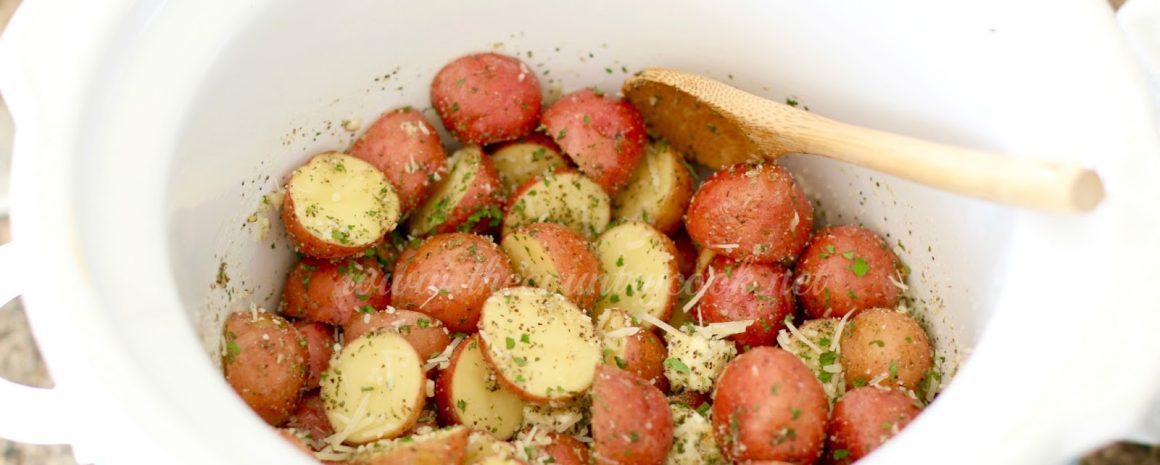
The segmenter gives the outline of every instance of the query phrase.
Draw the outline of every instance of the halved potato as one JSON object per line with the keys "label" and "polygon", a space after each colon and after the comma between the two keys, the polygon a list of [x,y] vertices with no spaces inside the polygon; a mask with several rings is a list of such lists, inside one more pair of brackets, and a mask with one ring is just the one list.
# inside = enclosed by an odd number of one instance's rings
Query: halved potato
{"label": "halved potato", "polygon": [[673,233],[682,223],[682,217],[689,203],[693,193],[693,180],[681,154],[664,142],[652,143],[646,148],[644,157],[633,172],[624,188],[612,197],[613,220],[635,220],[644,222],[667,234]]}
{"label": "halved potato", "polygon": [[534,133],[521,140],[501,145],[490,156],[506,192],[512,192],[529,180],[540,174],[569,166],[567,159],[562,155],[558,146],[548,137],[540,133]]}
{"label": "halved potato", "polygon": [[470,430],[460,425],[424,434],[370,444],[356,451],[346,463],[348,465],[441,465],[462,463],[465,456]]}
{"label": "halved potato", "polygon": [[603,313],[597,321],[597,329],[603,341],[603,360],[606,365],[613,366],[630,372],[658,387],[663,392],[667,392],[669,387],[668,379],[664,375],[664,362],[667,357],[667,351],[661,339],[653,332],[642,326],[642,322],[635,322],[627,312],[619,309],[609,309]]}
{"label": "halved potato", "polygon": [[676,248],[669,238],[648,224],[640,222],[626,222],[609,229],[596,240],[595,247],[604,274],[603,297],[596,305],[596,317],[607,308],[620,308],[632,314],[647,313],[661,320],[667,320],[671,315],[677,299],[681,281]]}
{"label": "halved potato", "polygon": [[396,332],[381,331],[367,334],[347,344],[331,362],[329,369],[323,374],[321,394],[328,418],[337,432],[327,440],[333,444],[341,443],[362,444],[381,439],[397,437],[410,428],[417,420],[424,404],[426,381],[423,362],[409,342]]}
{"label": "halved potato", "polygon": [[592,321],[586,314],[562,296],[542,289],[530,287],[516,287],[497,291],[484,303],[479,325],[479,335],[487,362],[495,371],[500,382],[525,400],[538,403],[558,403],[571,400],[585,393],[593,382],[596,366],[600,363],[601,349]]}
{"label": "halved potato", "polygon": [[400,203],[394,189],[383,173],[366,161],[340,152],[327,152],[313,157],[304,165],[293,171],[286,185],[281,216],[291,241],[300,252],[313,257],[331,259],[356,255],[373,246],[396,227],[400,214]]}
{"label": "halved potato", "polygon": [[436,184],[431,196],[410,215],[407,226],[410,234],[416,237],[457,231],[483,231],[493,226],[498,226],[502,216],[500,208],[503,202],[501,184],[489,157],[485,157],[478,146],[467,146],[455,152],[449,160],[450,172]]}
{"label": "halved potato", "polygon": [[496,458],[503,459],[515,457],[518,452],[510,442],[500,440],[489,433],[477,430],[473,430],[468,439],[467,448],[463,463],[470,465],[474,465],[490,458]]}
{"label": "halved potato", "polygon": [[452,338],[448,330],[441,321],[424,313],[400,309],[388,306],[386,310],[368,313],[360,313],[350,320],[344,327],[344,334],[348,343],[370,332],[381,330],[396,332],[403,336],[413,347],[421,359],[426,362],[442,353],[452,342]]}
{"label": "halved potato", "polygon": [[535,223],[515,229],[503,238],[500,246],[512,261],[513,266],[525,284],[560,293],[583,309],[591,309],[599,296],[601,271],[598,259],[589,248],[589,243],[578,233],[562,225],[551,223]]}
{"label": "halved potato", "polygon": [[448,368],[442,371],[436,381],[435,390],[435,399],[441,421],[445,424],[464,424],[474,429],[487,431],[500,440],[509,439],[522,424],[524,403],[519,397],[499,386],[495,373],[485,363],[477,334],[461,342],[451,356]]}
{"label": "halved potato", "polygon": [[516,228],[529,224],[546,222],[562,224],[580,233],[591,240],[606,229],[611,218],[610,197],[598,184],[574,169],[564,168],[551,172],[542,174],[528,181],[515,191],[511,197],[504,218],[504,236]]}

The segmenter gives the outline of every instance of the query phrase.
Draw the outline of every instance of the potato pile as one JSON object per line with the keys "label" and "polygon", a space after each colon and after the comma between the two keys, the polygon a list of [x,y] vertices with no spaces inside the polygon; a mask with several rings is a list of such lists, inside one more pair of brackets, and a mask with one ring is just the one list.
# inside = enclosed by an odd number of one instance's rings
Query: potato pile
{"label": "potato pile", "polygon": [[724,167],[702,182],[682,154],[662,141],[650,141],[640,112],[628,102],[589,88],[568,94],[545,109],[537,75],[516,57],[481,52],[456,59],[437,72],[429,94],[441,124],[463,146],[448,155],[432,122],[410,107],[388,110],[346,150],[318,154],[288,175],[281,215],[300,259],[288,273],[277,312],[255,309],[230,315],[224,330],[224,377],[254,411],[299,447],[326,463],[568,464],[847,463],[866,455],[915,417],[937,388],[930,341],[922,327],[897,305],[904,296],[906,268],[878,235],[862,227],[843,225],[814,229],[813,206],[790,172],[771,162]]}

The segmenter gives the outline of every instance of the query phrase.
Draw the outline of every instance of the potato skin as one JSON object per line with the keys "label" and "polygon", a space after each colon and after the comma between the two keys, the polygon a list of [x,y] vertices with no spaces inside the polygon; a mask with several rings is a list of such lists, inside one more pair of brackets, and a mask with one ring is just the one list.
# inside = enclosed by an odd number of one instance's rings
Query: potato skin
{"label": "potato skin", "polygon": [[808,318],[842,317],[849,313],[872,308],[893,308],[897,306],[902,291],[891,279],[901,282],[906,278],[902,273],[903,265],[882,238],[868,229],[852,225],[842,225],[822,228],[811,238],[796,266],[797,285],[803,310]]}
{"label": "potato skin", "polygon": [[[493,229],[492,221],[497,227],[502,215],[501,210],[506,200],[503,195],[503,188],[496,170],[491,159],[483,154],[478,147],[468,147],[461,150],[461,157],[472,157],[460,162],[477,163],[474,174],[466,185],[452,184],[453,195],[463,194],[453,205],[438,205],[442,200],[437,187],[434,196],[428,199],[427,203],[436,202],[430,206],[424,205],[412,213],[416,215],[427,214],[431,216],[420,221],[414,215],[408,223],[412,235],[421,236],[459,231],[485,233]],[[457,176],[454,166],[442,183],[457,183],[461,181],[450,177]]]}
{"label": "potato skin", "polygon": [[547,435],[552,441],[549,445],[539,447],[541,451],[551,457],[552,461],[547,463],[561,465],[588,465],[592,463],[590,457],[588,446],[570,435],[560,434],[553,432],[548,432]]}
{"label": "potato skin", "polygon": [[423,242],[413,256],[396,264],[392,294],[395,307],[403,309],[422,312],[439,319],[451,331],[468,333],[473,332],[478,321],[483,303],[495,290],[512,285],[514,275],[508,258],[493,242],[480,236],[466,233],[452,233],[434,236]]}
{"label": "potato skin", "polygon": [[408,106],[386,112],[350,147],[349,153],[370,163],[385,174],[398,195],[402,213],[409,211],[425,199],[434,185],[433,179],[446,168],[447,155],[435,129],[420,112]]}
{"label": "potato skin", "polygon": [[828,434],[827,459],[831,459],[833,464],[849,464],[865,456],[895,435],[919,414],[922,410],[913,400],[898,390],[886,390],[868,386],[847,391],[835,404],[828,426]]}
{"label": "potato skin", "polygon": [[276,315],[264,312],[255,315],[248,313],[232,313],[225,321],[223,363],[226,380],[250,407],[270,425],[278,426],[287,419],[296,406],[307,375],[307,353],[302,335],[286,320]]}
{"label": "potato skin", "polygon": [[343,325],[361,309],[367,308],[376,309],[386,307],[390,301],[390,289],[387,274],[376,260],[371,258],[350,259],[336,263],[322,260],[303,258],[288,274],[284,287],[279,312],[286,316],[337,325]]}
{"label": "potato skin", "polygon": [[646,139],[643,118],[638,110],[626,101],[601,95],[590,89],[584,89],[564,96],[544,112],[542,122],[548,133],[562,149],[564,153],[576,163],[581,171],[599,184],[610,194],[617,192],[625,185],[643,155]]}
{"label": "potato skin", "polygon": [[[598,328],[604,339],[603,360],[605,364],[625,370],[651,383],[663,392],[669,392],[669,380],[664,374],[664,361],[669,355],[661,338],[654,333],[652,328],[642,327],[638,324],[634,324],[631,316],[623,310],[613,308],[605,311],[597,322]],[[604,337],[603,333],[626,327],[637,327],[642,330],[634,334],[615,338]]]}
{"label": "potato skin", "polygon": [[304,386],[304,390],[311,390],[319,387],[321,373],[325,371],[333,354],[335,341],[334,328],[324,323],[305,321],[294,322],[294,326],[302,336],[307,352],[308,374]]}
{"label": "potato skin", "polygon": [[[589,242],[579,233],[565,226],[554,223],[536,223],[520,227],[510,232],[501,243],[503,248],[514,247],[509,241],[513,234],[527,235],[536,241],[549,257],[560,282],[560,289],[555,289],[582,309],[592,309],[600,295],[600,279],[601,273],[599,260],[591,250]],[[513,263],[518,273],[523,271],[520,263]]]}
{"label": "potato skin", "polygon": [[709,269],[701,275],[702,282],[707,282],[710,269],[715,277],[691,313],[695,320],[698,311],[707,323],[753,320],[744,333],[729,336],[742,351],[755,347],[776,345],[776,338],[779,331],[784,328],[784,319],[794,313],[794,300],[789,269],[777,264],[751,263],[738,262],[723,256],[716,256],[710,263]]}
{"label": "potato skin", "polygon": [[768,162],[760,164],[736,164],[715,173],[703,183],[694,195],[686,214],[686,228],[693,240],[710,250],[738,260],[765,263],[789,263],[795,260],[809,238],[813,223],[813,209],[807,197],[788,170],[778,165]]}
{"label": "potato skin", "polygon": [[476,53],[459,58],[444,66],[434,78],[431,88],[431,100],[444,125],[455,138],[464,143],[482,145],[516,139],[532,132],[538,123],[542,99],[538,80],[534,72],[516,58],[494,53]]}
{"label": "potato skin", "polygon": [[286,425],[304,434],[309,442],[320,442],[327,437],[335,433],[334,429],[326,415],[322,399],[318,391],[313,391],[304,395],[293,412],[288,419]]}
{"label": "potato skin", "polygon": [[841,362],[844,368],[847,385],[856,387],[872,381],[877,377],[884,378],[882,386],[901,386],[912,390],[917,389],[918,385],[932,366],[933,351],[928,336],[920,325],[906,314],[890,309],[871,309],[860,312],[848,321],[841,337]]}
{"label": "potato skin", "polygon": [[384,311],[357,315],[344,326],[344,333],[347,344],[363,335],[376,330],[385,328],[398,333],[412,345],[421,360],[426,361],[442,352],[450,344],[452,339],[447,329],[440,320],[420,312],[390,308]]}
{"label": "potato skin", "polygon": [[673,442],[673,424],[671,412],[663,393],[648,382],[626,371],[604,365],[598,365],[592,396],[592,417],[591,424],[596,464],[642,465],[655,465],[663,462]]}
{"label": "potato skin", "polygon": [[820,383],[809,368],[788,351],[770,347],[758,347],[739,356],[729,363],[718,379],[712,409],[712,421],[715,437],[724,455],[731,460],[738,462],[762,460],[776,460],[801,464],[812,464],[822,450],[829,406],[827,398]]}

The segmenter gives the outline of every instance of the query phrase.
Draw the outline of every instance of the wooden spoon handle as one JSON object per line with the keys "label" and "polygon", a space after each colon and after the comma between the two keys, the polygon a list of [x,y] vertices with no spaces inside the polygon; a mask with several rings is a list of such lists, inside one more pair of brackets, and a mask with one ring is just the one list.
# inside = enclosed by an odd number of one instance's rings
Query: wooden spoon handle
{"label": "wooden spoon handle", "polygon": [[1055,212],[1085,212],[1094,209],[1105,197],[1102,183],[1096,172],[1081,167],[952,146],[850,125],[801,111],[799,123],[777,128],[779,138],[796,146],[802,152],[825,156],[961,194],[1002,203]]}

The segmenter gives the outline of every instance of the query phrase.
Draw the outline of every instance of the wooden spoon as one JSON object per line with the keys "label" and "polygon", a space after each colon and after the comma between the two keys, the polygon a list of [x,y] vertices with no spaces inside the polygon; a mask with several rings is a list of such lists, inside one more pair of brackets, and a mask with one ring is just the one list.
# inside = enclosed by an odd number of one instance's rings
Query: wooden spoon
{"label": "wooden spoon", "polygon": [[786,153],[804,153],[822,155],[911,180],[948,191],[1001,203],[1052,212],[1086,212],[1096,207],[1104,197],[1102,182],[1095,172],[1081,167],[946,145],[842,123],[747,93],[715,80],[687,72],[656,68],[643,70],[625,81],[622,93],[641,111],[649,128],[701,163],[716,169],[747,160],[774,159]]}

